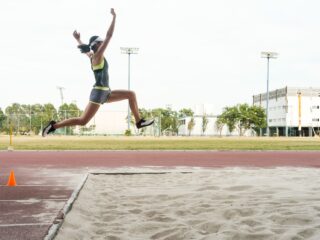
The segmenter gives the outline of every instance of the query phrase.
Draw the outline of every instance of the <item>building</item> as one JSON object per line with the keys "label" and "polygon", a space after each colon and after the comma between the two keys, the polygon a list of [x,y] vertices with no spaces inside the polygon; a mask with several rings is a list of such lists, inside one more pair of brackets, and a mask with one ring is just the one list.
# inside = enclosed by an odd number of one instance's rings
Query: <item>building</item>
{"label": "building", "polygon": [[[180,124],[178,132],[178,135],[183,136],[237,136],[239,135],[237,131],[235,131],[231,133],[229,132],[227,126],[224,126],[220,128],[216,125],[216,123],[218,116],[214,115],[194,115],[193,117],[185,117],[180,119]],[[205,129],[205,131],[203,131],[203,117],[205,116],[207,120],[207,125]],[[189,123],[193,118],[194,125],[192,129],[190,131],[188,128]]]}
{"label": "building", "polygon": [[[198,104],[193,107],[194,115],[193,117],[184,117],[179,120],[179,124],[178,135],[183,136],[239,136],[239,129],[236,127],[234,131],[231,133],[226,125],[222,126],[218,126],[217,123],[218,115],[213,115],[213,110],[214,108],[212,104]],[[253,130],[249,130],[244,133],[244,136],[255,136],[255,132]],[[204,132],[203,129],[203,120],[204,116],[207,120],[207,125]],[[188,128],[189,122],[193,119],[194,125],[190,131]]]}
{"label": "building", "polygon": [[[92,135],[110,135],[117,136],[124,135],[128,128],[127,119],[127,111],[120,111],[102,110],[97,112],[95,116],[90,120],[84,128],[78,126],[74,131],[75,134]],[[141,135],[146,135],[159,136],[159,129],[158,118],[155,118],[155,123],[151,126],[139,131],[135,126],[135,122],[132,114],[132,121],[130,127],[131,133],[134,135],[140,134]]]}
{"label": "building", "polygon": [[[304,88],[287,87],[279,89],[269,92],[269,122],[270,136],[310,136],[319,135],[320,121],[319,123],[320,115],[320,88]],[[267,93],[263,93],[253,96],[253,105],[263,107],[265,110],[266,106]]]}
{"label": "building", "polygon": [[94,135],[122,135],[124,134],[126,129],[127,129],[127,111],[111,111],[101,110],[103,111],[98,111],[94,117],[87,123],[85,127],[77,126],[74,131],[75,134]]}
{"label": "building", "polygon": [[[186,117],[179,119],[179,125],[178,134],[184,136],[190,136],[211,135],[218,134],[218,132],[215,128],[215,124],[217,117],[215,116],[206,116],[208,123],[207,121],[207,126],[204,132],[203,132],[202,128],[203,116],[199,115],[195,115],[192,117]],[[190,131],[188,128],[189,123],[193,120],[194,124],[192,129]]]}
{"label": "building", "polygon": [[[226,125],[222,126],[218,126],[217,124],[217,120],[218,116],[214,115],[195,115],[192,117],[185,117],[180,119],[180,127],[179,125],[178,135],[183,136],[240,136],[239,130],[237,126],[236,126],[234,131],[230,132],[227,126]],[[254,130],[246,130],[243,135],[246,136],[256,136],[256,134]],[[194,122],[194,126],[191,131],[187,128],[192,118]],[[203,117],[207,118],[207,125],[206,127],[204,132],[203,130]]]}

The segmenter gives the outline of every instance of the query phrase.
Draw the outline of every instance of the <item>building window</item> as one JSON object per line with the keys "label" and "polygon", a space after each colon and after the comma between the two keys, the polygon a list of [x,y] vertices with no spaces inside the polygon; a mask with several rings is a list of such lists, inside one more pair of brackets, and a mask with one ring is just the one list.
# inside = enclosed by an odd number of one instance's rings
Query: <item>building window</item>
{"label": "building window", "polygon": [[316,106],[312,106],[312,109],[319,109],[319,105],[314,105]]}
{"label": "building window", "polygon": [[313,118],[312,121],[315,122],[319,122],[319,118]]}

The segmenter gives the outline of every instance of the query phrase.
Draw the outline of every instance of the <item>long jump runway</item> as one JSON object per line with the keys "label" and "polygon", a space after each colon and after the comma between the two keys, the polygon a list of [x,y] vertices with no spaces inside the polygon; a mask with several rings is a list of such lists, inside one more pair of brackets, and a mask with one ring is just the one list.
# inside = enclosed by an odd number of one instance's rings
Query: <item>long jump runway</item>
{"label": "long jump runway", "polygon": [[[277,167],[281,166],[302,167],[320,167],[320,152],[312,151],[190,151],[17,151],[9,152],[0,150],[0,239],[9,240],[32,240],[43,239],[47,234],[51,225],[61,217],[61,211],[84,175],[90,170],[103,170],[121,167],[144,167],[159,166],[170,168],[181,166],[188,167],[205,167],[209,168],[224,167]],[[10,170],[14,170],[17,183],[16,187],[6,187]]]}

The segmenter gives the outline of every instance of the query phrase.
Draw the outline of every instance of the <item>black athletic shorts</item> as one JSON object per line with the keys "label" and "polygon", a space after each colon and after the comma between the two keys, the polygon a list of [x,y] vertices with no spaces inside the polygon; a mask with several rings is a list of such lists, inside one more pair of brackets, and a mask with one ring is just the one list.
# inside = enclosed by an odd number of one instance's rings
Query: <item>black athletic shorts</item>
{"label": "black athletic shorts", "polygon": [[92,102],[98,104],[102,104],[106,103],[111,93],[111,90],[109,88],[105,87],[94,87],[91,92],[90,97],[90,102]]}

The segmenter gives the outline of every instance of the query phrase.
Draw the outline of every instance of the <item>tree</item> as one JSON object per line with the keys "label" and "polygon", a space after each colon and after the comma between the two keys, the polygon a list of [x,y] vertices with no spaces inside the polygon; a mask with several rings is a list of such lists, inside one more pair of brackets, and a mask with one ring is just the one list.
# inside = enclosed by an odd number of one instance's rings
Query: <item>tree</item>
{"label": "tree", "polygon": [[48,122],[51,120],[59,118],[58,117],[58,113],[53,104],[49,103],[42,105],[43,121],[47,123]]}
{"label": "tree", "polygon": [[58,111],[59,117],[62,120],[70,118],[79,117],[81,115],[82,111],[78,108],[76,104],[72,103],[70,104],[64,103],[64,104],[60,106]]}
{"label": "tree", "polygon": [[31,132],[32,119],[31,114],[31,105],[22,104],[21,106],[20,104],[20,110],[18,115],[19,119],[19,133],[24,135],[28,133],[30,134]]}
{"label": "tree", "polygon": [[237,107],[225,107],[223,112],[222,113],[219,117],[221,122],[222,122],[227,125],[229,132],[231,133],[235,130],[237,121],[238,121],[239,113]]}
{"label": "tree", "polygon": [[13,103],[12,105],[7,107],[5,110],[5,112],[9,119],[10,124],[12,127],[14,133],[15,131],[15,134],[20,134],[20,126],[21,120],[20,122],[21,115],[23,111],[21,105],[22,104],[17,103]]}
{"label": "tree", "polygon": [[246,130],[250,128],[250,117],[249,113],[250,111],[250,107],[247,105],[249,104],[239,104],[237,105],[238,111],[238,125],[239,135],[242,136],[243,136]]}
{"label": "tree", "polygon": [[[82,114],[82,112],[78,107],[76,104],[73,103],[69,104],[65,103],[59,107],[58,116],[59,120],[63,120],[71,118],[78,117]],[[66,127],[66,134],[73,134],[73,129],[74,131],[75,126],[71,126],[73,127]]]}
{"label": "tree", "polygon": [[178,117],[180,118],[185,117],[189,117],[187,116],[191,117],[194,116],[194,112],[189,108],[189,109],[184,108],[180,110],[179,111]]}
{"label": "tree", "polygon": [[52,120],[54,120],[58,119],[58,113],[56,109],[53,104],[49,103],[42,105],[41,107],[41,111],[39,115],[40,115],[40,129],[42,130],[45,125],[47,124]]}
{"label": "tree", "polygon": [[50,121],[56,118],[57,112],[55,108],[52,104],[47,104],[43,105],[39,104],[33,104],[35,105],[31,105],[31,123],[32,128],[31,129],[35,134],[39,134],[39,132],[41,132],[44,126],[45,125]]}
{"label": "tree", "polygon": [[219,133],[220,137],[221,137],[223,128],[225,124],[222,118],[218,117],[215,123],[215,128]]}
{"label": "tree", "polygon": [[256,132],[257,136],[261,128],[265,128],[267,126],[266,119],[266,115],[265,111],[262,107],[256,106],[252,106],[250,109],[249,114],[251,122],[250,123],[250,127]]}
{"label": "tree", "polygon": [[248,104],[239,104],[232,107],[225,107],[223,112],[218,118],[218,124],[220,125],[224,124],[227,125],[230,132],[234,131],[237,127],[240,136],[243,136],[246,130],[250,129],[254,129],[257,133],[259,129],[266,126],[265,115],[264,111],[261,107],[253,106],[250,107]]}
{"label": "tree", "polygon": [[165,133],[163,132],[168,132],[177,133],[179,125],[177,116],[178,114],[169,107],[167,108],[157,108],[152,110],[152,114],[153,116],[157,116],[161,118],[160,123],[161,121],[161,134]]}
{"label": "tree", "polygon": [[188,126],[189,136],[190,136],[193,129],[194,129],[195,123],[194,117],[192,117],[188,124]]}
{"label": "tree", "polygon": [[257,134],[261,127],[262,128],[266,127],[266,116],[263,108],[256,106],[251,106],[251,107],[246,104],[240,104],[239,106],[238,104],[239,114],[239,124],[240,136],[242,136],[246,130],[251,129],[253,129]]}
{"label": "tree", "polygon": [[42,119],[43,117],[43,106],[40,104],[33,104],[35,105],[31,105],[30,110],[30,123],[31,129],[30,129],[33,133],[38,134],[42,129],[44,124]]}
{"label": "tree", "polygon": [[205,132],[207,128],[207,126],[209,121],[207,116],[206,115],[205,113],[202,118],[202,134],[203,136]]}
{"label": "tree", "polygon": [[179,127],[181,126],[181,122],[179,120],[179,113],[175,111],[172,111],[171,113],[172,123],[171,127],[174,134],[175,133],[177,136],[179,132]]}
{"label": "tree", "polygon": [[7,130],[5,128],[5,123],[7,118],[5,114],[4,113],[0,107],[0,132],[3,131]]}
{"label": "tree", "polygon": [[[16,103],[11,104],[13,105],[7,107],[5,110],[6,115],[8,119],[9,124],[13,127],[13,131],[17,134],[33,133],[38,134],[42,129],[44,124],[46,124],[51,120],[56,118],[57,114],[56,110],[52,104],[46,104],[42,106],[41,104],[28,105]],[[9,131],[9,125],[6,131]]]}

